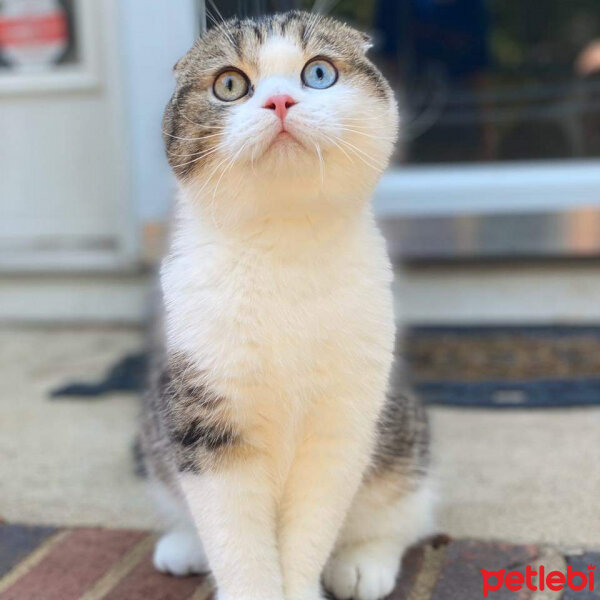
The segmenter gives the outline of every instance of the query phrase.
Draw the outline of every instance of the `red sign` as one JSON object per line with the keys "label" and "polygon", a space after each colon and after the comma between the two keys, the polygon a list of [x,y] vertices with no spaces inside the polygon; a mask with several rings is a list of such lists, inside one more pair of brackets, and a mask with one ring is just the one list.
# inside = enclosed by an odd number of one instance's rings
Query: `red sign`
{"label": "red sign", "polygon": [[24,46],[41,45],[51,42],[66,42],[68,39],[68,30],[66,17],[63,12],[57,12],[40,16],[30,15],[32,16],[23,15],[12,17],[0,17],[0,46],[15,46],[22,45]]}

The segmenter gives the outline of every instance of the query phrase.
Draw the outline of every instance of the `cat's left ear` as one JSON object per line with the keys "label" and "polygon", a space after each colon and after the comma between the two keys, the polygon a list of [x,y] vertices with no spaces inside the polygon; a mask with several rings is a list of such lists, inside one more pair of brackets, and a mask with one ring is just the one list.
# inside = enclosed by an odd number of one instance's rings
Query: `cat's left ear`
{"label": "cat's left ear", "polygon": [[366,53],[373,46],[373,42],[371,36],[363,32],[359,32],[360,37],[361,41],[361,46],[364,53]]}

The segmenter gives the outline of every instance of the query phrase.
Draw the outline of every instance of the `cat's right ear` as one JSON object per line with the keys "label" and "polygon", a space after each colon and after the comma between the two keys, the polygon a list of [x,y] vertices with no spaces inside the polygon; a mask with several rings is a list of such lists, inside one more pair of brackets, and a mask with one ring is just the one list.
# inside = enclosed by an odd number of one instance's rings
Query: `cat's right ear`
{"label": "cat's right ear", "polygon": [[187,55],[185,55],[177,61],[174,65],[172,70],[176,80],[180,79],[185,71],[187,63],[188,63],[188,59]]}
{"label": "cat's right ear", "polygon": [[366,53],[373,45],[372,37],[369,35],[363,32],[359,32],[361,41],[361,46],[364,53]]}
{"label": "cat's right ear", "polygon": [[172,70],[175,77],[176,78],[177,78],[181,71],[181,67],[183,66],[183,62],[185,57],[183,57],[177,61],[173,66]]}

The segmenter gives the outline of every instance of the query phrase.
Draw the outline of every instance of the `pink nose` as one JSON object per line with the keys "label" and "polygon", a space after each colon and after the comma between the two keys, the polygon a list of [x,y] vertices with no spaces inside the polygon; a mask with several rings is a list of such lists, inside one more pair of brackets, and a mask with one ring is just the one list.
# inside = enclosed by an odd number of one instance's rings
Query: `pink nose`
{"label": "pink nose", "polygon": [[274,110],[276,114],[282,121],[285,119],[288,109],[297,103],[291,96],[286,94],[278,95],[269,97],[263,106],[263,108]]}

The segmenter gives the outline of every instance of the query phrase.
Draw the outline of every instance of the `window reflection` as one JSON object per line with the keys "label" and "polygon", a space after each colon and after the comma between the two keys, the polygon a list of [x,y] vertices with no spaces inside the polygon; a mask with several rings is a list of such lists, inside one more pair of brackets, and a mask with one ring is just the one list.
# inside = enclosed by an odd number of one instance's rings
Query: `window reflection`
{"label": "window reflection", "polygon": [[[392,82],[403,102],[405,114],[404,149],[398,154],[408,163],[441,163],[598,157],[600,153],[600,2],[594,0],[340,0],[325,1],[321,5],[330,7],[331,14],[353,23],[372,34],[375,41],[372,57]],[[312,9],[313,2],[305,0],[219,0],[216,5],[224,15],[251,15],[292,8]]]}

